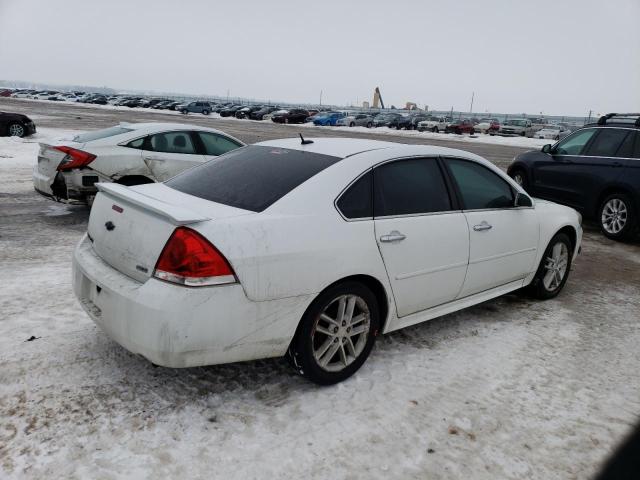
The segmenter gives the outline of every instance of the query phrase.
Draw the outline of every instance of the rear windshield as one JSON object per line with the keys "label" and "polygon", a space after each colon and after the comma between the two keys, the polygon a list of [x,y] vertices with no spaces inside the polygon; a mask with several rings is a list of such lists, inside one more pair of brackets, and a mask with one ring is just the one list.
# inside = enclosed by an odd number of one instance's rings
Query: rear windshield
{"label": "rear windshield", "polygon": [[104,129],[85,133],[75,136],[73,142],[84,143],[105,138],[126,133],[132,131],[132,129],[128,129],[120,126],[116,126]]}
{"label": "rear windshield", "polygon": [[321,154],[266,146],[247,146],[235,150],[203,164],[188,170],[167,181],[166,185],[181,192],[218,203],[256,212],[261,212],[311,177],[340,160],[340,158]]}

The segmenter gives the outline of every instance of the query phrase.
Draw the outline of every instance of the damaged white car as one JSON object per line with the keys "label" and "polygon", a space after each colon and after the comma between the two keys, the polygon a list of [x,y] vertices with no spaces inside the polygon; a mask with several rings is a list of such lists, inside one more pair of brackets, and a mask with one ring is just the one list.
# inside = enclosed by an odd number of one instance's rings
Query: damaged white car
{"label": "damaged white car", "polygon": [[164,183],[131,187],[101,183],[90,216],[88,231],[75,250],[73,262],[73,290],[86,312],[114,341],[157,364],[170,367],[189,367],[288,355],[297,370],[315,383],[332,384],[350,376],[363,365],[378,335],[450,313],[529,285],[534,296],[544,299],[556,296],[564,286],[582,239],[581,216],[571,208],[530,198],[523,189],[496,166],[476,155],[448,148],[340,138],[274,140],[244,147],[181,174]]}
{"label": "damaged white car", "polygon": [[70,141],[64,141],[52,145],[41,143],[36,166],[33,172],[34,189],[43,195],[60,202],[91,205],[97,191],[95,184],[99,182],[113,182],[129,186],[163,181],[189,168],[244,145],[241,141],[218,130],[193,125],[161,123],[144,123],[134,124],[122,123],[117,126],[78,135]]}

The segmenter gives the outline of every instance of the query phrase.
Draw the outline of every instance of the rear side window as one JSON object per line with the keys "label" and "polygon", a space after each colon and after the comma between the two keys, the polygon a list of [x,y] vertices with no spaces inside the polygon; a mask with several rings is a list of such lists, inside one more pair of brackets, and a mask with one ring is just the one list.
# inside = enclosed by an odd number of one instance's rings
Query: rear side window
{"label": "rear side window", "polygon": [[133,131],[134,130],[126,128],[119,126],[113,127],[81,134],[73,138],[73,142],[83,143],[119,135]]}
{"label": "rear side window", "polygon": [[451,210],[450,198],[441,172],[436,159],[426,158],[400,160],[382,165],[374,170],[374,215],[378,217],[430,213]]}
{"label": "rear side window", "polygon": [[372,181],[372,173],[368,172],[351,185],[341,196],[337,202],[337,206],[341,213],[348,219],[373,218]]}
{"label": "rear side window", "polygon": [[455,159],[448,159],[447,163],[458,186],[464,204],[464,208],[468,210],[510,208],[514,206],[514,199],[512,190],[509,184],[495,173],[480,164],[470,161]]}
{"label": "rear side window", "polygon": [[588,129],[579,131],[560,141],[553,150],[553,154],[562,155],[580,155],[586,145],[596,132],[596,129]]}
{"label": "rear side window", "polygon": [[635,137],[634,141],[634,145],[633,152],[630,156],[632,158],[639,158],[640,160],[640,133],[634,132],[634,137]]}
{"label": "rear side window", "polygon": [[303,151],[253,145],[234,150],[220,157],[185,171],[165,183],[169,186],[184,193],[215,202],[260,213],[294,189],[321,171],[340,160],[336,157]]}
{"label": "rear side window", "polygon": [[147,137],[141,137],[143,138],[135,139],[133,140],[124,145],[125,146],[131,148],[138,149],[142,149],[144,144],[145,138]]}
{"label": "rear side window", "polygon": [[[598,134],[584,155],[591,156],[611,157],[628,156],[631,150],[632,145],[625,144],[626,140],[633,138],[630,131],[621,129],[605,128],[599,130]],[[627,149],[627,153],[623,151]],[[623,155],[620,153],[626,153]]]}
{"label": "rear side window", "polygon": [[151,135],[149,143],[151,151],[167,153],[186,154],[195,154],[196,151],[189,131],[180,131],[176,132],[168,132]]}
{"label": "rear side window", "polygon": [[228,138],[213,133],[199,132],[197,133],[202,141],[206,155],[213,155],[218,156],[228,152],[228,151],[233,150],[241,146],[240,144],[235,142]]}

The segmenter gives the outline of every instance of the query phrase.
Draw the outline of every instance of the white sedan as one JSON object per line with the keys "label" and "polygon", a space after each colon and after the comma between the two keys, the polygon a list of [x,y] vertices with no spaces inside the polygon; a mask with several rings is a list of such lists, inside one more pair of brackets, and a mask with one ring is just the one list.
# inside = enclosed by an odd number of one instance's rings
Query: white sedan
{"label": "white sedan", "polygon": [[193,166],[197,165],[244,145],[241,141],[221,131],[194,125],[162,123],[122,123],[117,126],[78,135],[70,141],[60,142],[52,145],[41,143],[37,161],[33,171],[33,183],[36,191],[47,197],[64,203],[91,204],[97,192],[96,182],[116,182],[127,186],[163,181]]}
{"label": "white sedan", "polygon": [[553,125],[544,125],[542,129],[538,130],[534,135],[535,138],[544,139],[560,140],[569,134],[570,132],[565,126],[559,125],[551,124]]}
{"label": "white sedan", "polygon": [[563,287],[582,240],[581,218],[574,209],[530,198],[519,185],[487,160],[463,151],[438,147],[338,138],[275,140],[247,146],[185,172],[164,183],[127,187],[115,184],[99,184],[86,235],[77,246],[73,260],[73,287],[82,307],[115,342],[161,366],[190,367],[288,355],[299,373],[320,384],[332,384],[350,376],[363,365],[378,335],[447,314],[524,287],[541,299],[555,297]]}

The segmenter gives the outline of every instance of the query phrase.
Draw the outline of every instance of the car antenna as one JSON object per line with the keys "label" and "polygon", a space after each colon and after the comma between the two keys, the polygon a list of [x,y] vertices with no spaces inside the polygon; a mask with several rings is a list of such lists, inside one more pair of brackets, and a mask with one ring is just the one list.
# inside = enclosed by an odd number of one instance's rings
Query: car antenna
{"label": "car antenna", "polygon": [[301,139],[301,144],[303,145],[312,144],[315,143],[311,140],[305,140],[302,134],[300,132],[299,135]]}

